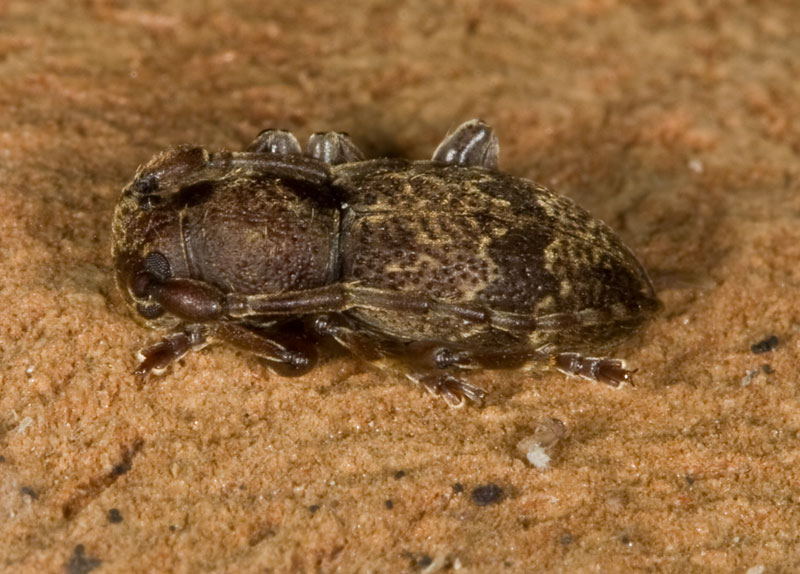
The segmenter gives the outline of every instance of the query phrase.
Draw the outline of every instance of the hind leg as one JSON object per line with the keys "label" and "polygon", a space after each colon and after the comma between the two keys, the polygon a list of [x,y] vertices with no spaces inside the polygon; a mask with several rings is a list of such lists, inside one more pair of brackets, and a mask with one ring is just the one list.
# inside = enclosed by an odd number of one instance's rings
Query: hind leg
{"label": "hind leg", "polygon": [[615,388],[619,388],[623,383],[633,384],[632,379],[633,372],[627,369],[624,360],[609,358],[586,357],[576,353],[561,353],[553,356],[554,368],[565,374],[578,376],[591,381],[603,382]]}
{"label": "hind leg", "polygon": [[326,314],[315,316],[312,329],[319,334],[333,337],[357,357],[395,374],[401,374],[433,395],[441,397],[452,407],[461,407],[467,402],[481,403],[486,393],[457,375],[467,370],[486,369],[510,369],[540,366],[617,387],[625,383],[632,383],[632,372],[626,369],[624,361],[608,358],[585,357],[577,353],[555,353],[547,347],[534,348],[530,346],[517,344],[499,344],[490,347],[486,345],[453,344],[434,341],[406,342],[389,338],[354,325],[343,314]]}
{"label": "hind leg", "polygon": [[432,161],[464,166],[477,166],[492,169],[497,169],[499,150],[498,140],[492,128],[480,120],[474,119],[462,124],[442,141],[433,154]]}
{"label": "hind leg", "polygon": [[553,354],[547,347],[535,348],[524,346],[508,346],[498,345],[492,348],[478,347],[452,347],[437,343],[411,343],[407,349],[408,363],[423,372],[447,369],[474,369],[478,368],[499,369],[534,368],[539,365],[552,368],[568,375],[577,376],[591,381],[604,383],[617,389],[624,384],[633,384],[633,371],[628,370],[624,361],[619,359],[602,357],[589,357],[576,353],[561,353]]}

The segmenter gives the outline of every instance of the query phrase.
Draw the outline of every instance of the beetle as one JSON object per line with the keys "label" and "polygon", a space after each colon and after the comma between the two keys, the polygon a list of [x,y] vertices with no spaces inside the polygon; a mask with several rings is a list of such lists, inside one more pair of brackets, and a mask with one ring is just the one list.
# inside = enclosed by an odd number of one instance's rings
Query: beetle
{"label": "beetle", "polygon": [[304,150],[290,131],[266,129],[243,151],[210,153],[201,147],[184,145],[165,150],[139,169],[118,200],[112,225],[115,278],[124,299],[148,326],[169,331],[162,340],[140,351],[137,375],[159,374],[189,351],[223,341],[262,357],[275,372],[287,376],[304,374],[316,364],[318,343],[331,338],[360,358],[402,374],[454,407],[483,399],[484,391],[463,378],[465,372],[479,368],[553,369],[616,387],[632,379],[624,361],[595,355],[633,334],[659,309],[660,303],[643,265],[611,229],[570,200],[536,183],[498,171],[498,141],[493,129],[478,119],[460,125],[441,142],[430,160],[366,159],[347,133],[315,133]]}

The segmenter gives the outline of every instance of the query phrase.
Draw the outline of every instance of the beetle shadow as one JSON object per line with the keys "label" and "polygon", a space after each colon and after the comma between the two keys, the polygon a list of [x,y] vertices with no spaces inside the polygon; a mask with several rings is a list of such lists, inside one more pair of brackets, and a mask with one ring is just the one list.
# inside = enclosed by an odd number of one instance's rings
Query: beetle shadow
{"label": "beetle shadow", "polygon": [[73,170],[51,165],[42,166],[41,182],[30,204],[30,216],[26,218],[24,224],[32,257],[31,265],[36,265],[35,270],[28,269],[28,286],[63,293],[101,294],[108,301],[115,296],[114,276],[111,261],[111,222],[116,201],[119,194],[118,181],[125,181],[130,174],[122,176],[125,170],[121,161],[119,165],[105,165],[97,173],[76,175]]}
{"label": "beetle shadow", "polygon": [[388,129],[382,129],[378,128],[373,132],[361,134],[353,134],[354,139],[357,140],[359,147],[367,159],[390,158],[415,159],[410,156],[410,148],[403,145],[398,139],[396,133]]}
{"label": "beetle shadow", "polygon": [[688,312],[702,293],[714,289],[718,283],[718,271],[736,251],[734,222],[738,195],[759,192],[741,168],[728,166],[691,169],[689,161],[700,153],[684,138],[676,137],[674,141],[645,140],[643,127],[629,119],[636,115],[635,101],[609,105],[602,117],[590,117],[579,112],[546,136],[547,140],[542,142],[541,127],[532,145],[519,136],[513,149],[503,145],[502,129],[500,135],[501,150],[509,151],[501,161],[507,171],[539,182],[554,191],[569,197],[592,214],[609,224],[638,257],[649,274],[658,295],[667,305],[653,320],[658,321]]}

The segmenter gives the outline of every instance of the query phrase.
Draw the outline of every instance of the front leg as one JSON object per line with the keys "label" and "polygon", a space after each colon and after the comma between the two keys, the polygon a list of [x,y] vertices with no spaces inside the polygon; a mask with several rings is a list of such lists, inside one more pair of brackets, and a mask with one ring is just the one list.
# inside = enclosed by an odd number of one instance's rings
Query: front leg
{"label": "front leg", "polygon": [[210,154],[203,148],[192,146],[180,146],[160,153],[138,170],[136,175],[125,191],[135,198],[141,208],[147,210],[193,183],[218,180],[241,170],[260,173],[272,177],[299,179],[317,185],[327,184],[331,180],[330,165],[311,157],[299,153],[299,145],[288,132],[268,130],[259,135],[247,151],[241,152],[222,151]]}
{"label": "front leg", "polygon": [[178,361],[191,350],[199,350],[207,345],[206,329],[203,325],[194,324],[185,326],[166,336],[159,342],[143,349],[138,352],[139,364],[133,372],[137,375],[144,378],[151,374],[160,375],[174,362]]}
{"label": "front leg", "polygon": [[148,302],[139,304],[139,313],[148,318],[157,316],[166,312],[188,323],[206,323],[218,320],[224,317],[226,308],[226,294],[209,283],[194,279],[182,278],[170,278],[162,279],[147,271],[145,271],[135,276],[132,282],[132,293]]}
{"label": "front leg", "polygon": [[167,313],[189,324],[142,352],[142,362],[135,372],[145,375],[151,372],[158,374],[164,371],[169,364],[179,359],[192,349],[200,348],[212,340],[222,340],[270,361],[276,372],[286,376],[303,374],[312,368],[316,361],[316,348],[304,333],[292,327],[292,321],[273,321],[260,326],[246,326],[241,321],[226,321],[227,300],[229,296],[211,284],[199,280],[186,278],[170,278],[169,266],[162,254],[152,253],[145,260],[144,270],[133,279],[132,290],[136,296],[143,298],[148,302],[139,305],[139,312],[146,317]]}
{"label": "front leg", "polygon": [[151,374],[160,375],[173,363],[179,360],[190,351],[199,350],[214,342],[225,342],[258,356],[268,361],[271,369],[283,376],[296,376],[304,374],[313,368],[317,359],[316,345],[296,324],[274,324],[263,328],[247,326],[229,322],[217,322],[206,325],[198,324],[184,325],[179,329],[167,335],[159,342],[143,349],[138,353],[140,362],[134,372],[140,376],[145,377]]}

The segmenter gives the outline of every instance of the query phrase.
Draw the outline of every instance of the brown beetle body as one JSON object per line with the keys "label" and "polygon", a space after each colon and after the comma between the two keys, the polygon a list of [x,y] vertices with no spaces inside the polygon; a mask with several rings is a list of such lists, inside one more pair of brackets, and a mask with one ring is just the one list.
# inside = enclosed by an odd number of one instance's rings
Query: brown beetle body
{"label": "brown beetle body", "polygon": [[139,172],[122,194],[114,220],[114,254],[118,285],[128,301],[152,326],[173,329],[173,334],[143,352],[139,373],[158,372],[189,350],[217,340],[227,341],[262,356],[282,374],[303,373],[314,364],[314,341],[329,335],[361,357],[384,364],[403,363],[409,377],[454,405],[482,398],[483,392],[454,376],[461,370],[476,367],[546,366],[616,385],[630,378],[622,361],[582,356],[621,341],[660,307],[644,268],[610,228],[570,201],[533,183],[497,172],[497,141],[488,125],[475,121],[465,123],[440,145],[431,161],[365,160],[345,134],[315,134],[304,155],[291,133],[265,130],[246,152],[209,154],[200,148],[182,147],[160,154]]}

